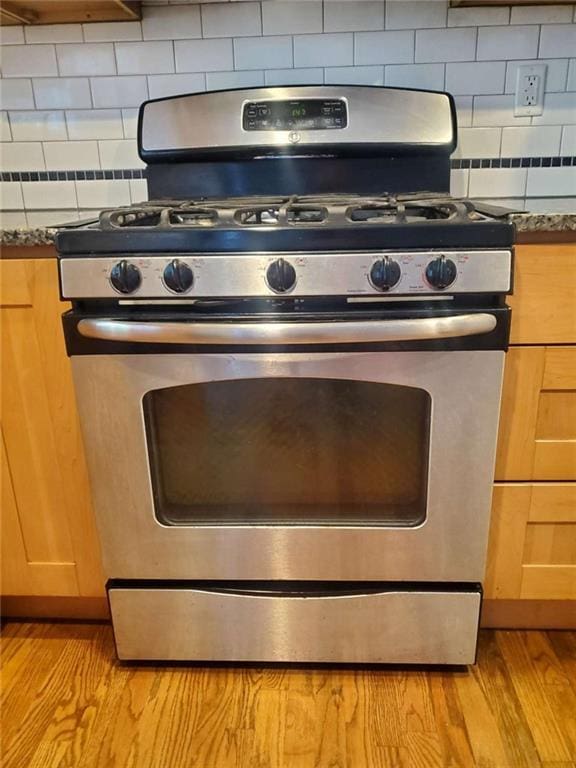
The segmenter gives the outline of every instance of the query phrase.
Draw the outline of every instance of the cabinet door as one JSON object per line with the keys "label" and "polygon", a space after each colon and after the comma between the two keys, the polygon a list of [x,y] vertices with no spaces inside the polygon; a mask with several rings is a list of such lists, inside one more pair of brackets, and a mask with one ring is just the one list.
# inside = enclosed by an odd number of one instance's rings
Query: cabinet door
{"label": "cabinet door", "polygon": [[518,484],[496,484],[494,491],[485,591],[486,598],[545,600],[567,600],[576,598],[576,483]]}
{"label": "cabinet door", "polygon": [[576,480],[576,347],[513,347],[507,352],[496,467],[496,480]]}
{"label": "cabinet door", "polygon": [[65,351],[60,316],[67,307],[59,301],[56,258],[0,261],[0,316],[2,340],[2,391],[0,417],[1,427],[2,493],[2,594],[9,595],[97,596],[103,594],[104,582],[91,506],[86,467],[75,402],[69,362]]}

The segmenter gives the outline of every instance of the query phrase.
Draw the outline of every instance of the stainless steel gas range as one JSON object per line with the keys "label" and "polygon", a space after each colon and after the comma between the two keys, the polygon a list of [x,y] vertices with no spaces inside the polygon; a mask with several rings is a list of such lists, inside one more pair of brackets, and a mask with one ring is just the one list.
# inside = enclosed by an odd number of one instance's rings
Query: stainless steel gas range
{"label": "stainless steel gas range", "polygon": [[103,212],[99,220],[57,235],[62,296],[74,304],[63,319],[84,432],[118,654],[121,659],[263,662],[373,662],[466,664],[474,661],[484,572],[503,365],[511,317],[504,298],[511,289],[513,229],[496,211],[449,197],[449,157],[457,139],[453,103],[448,94],[367,87],[316,86],[241,90],[180,96],[145,103],[140,109],[139,148],[146,167],[151,202]]}

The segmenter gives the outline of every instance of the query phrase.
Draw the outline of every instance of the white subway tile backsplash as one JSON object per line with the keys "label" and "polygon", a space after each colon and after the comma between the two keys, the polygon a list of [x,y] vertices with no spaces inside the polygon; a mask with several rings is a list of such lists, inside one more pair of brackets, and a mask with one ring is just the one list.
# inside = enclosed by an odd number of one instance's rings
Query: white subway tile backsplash
{"label": "white subway tile backsplash", "polygon": [[472,124],[473,96],[455,96],[454,98],[457,114],[458,127],[470,127]]}
{"label": "white subway tile backsplash", "polygon": [[572,20],[572,7],[565,5],[552,5],[532,6],[522,6],[512,7],[511,12],[511,24],[540,24],[563,23],[570,23]]}
{"label": "white subway tile backsplash", "polygon": [[0,111],[0,142],[7,142],[12,140],[12,135],[7,111]]}
{"label": "white subway tile backsplash", "polygon": [[352,3],[347,0],[328,0],[324,4],[324,32],[336,32],[359,31],[365,30],[370,31],[384,28],[384,0],[356,0]]}
{"label": "white subway tile backsplash", "polygon": [[28,79],[0,79],[0,103],[3,108],[8,109],[34,109],[34,98],[32,88],[32,81]]}
{"label": "white subway tile backsplash", "polygon": [[468,194],[472,197],[493,198],[504,198],[525,197],[527,170],[523,168],[514,169],[502,168],[500,169],[471,169],[470,174]]}
{"label": "white subway tile backsplash", "polygon": [[69,141],[67,142],[46,142],[43,144],[47,170],[77,170],[96,169],[100,167],[97,142],[93,141]]}
{"label": "white subway tile backsplash", "polygon": [[0,26],[0,44],[5,45],[22,44],[25,42],[23,26]]}
{"label": "white subway tile backsplash", "polygon": [[[537,61],[547,65],[545,83],[545,91],[564,91],[566,84],[568,61],[567,59],[547,59]],[[534,64],[534,60],[523,60],[521,61],[511,61],[507,62],[507,66],[505,88],[505,93],[515,93],[517,81],[517,71],[519,66]]]}
{"label": "white subway tile backsplash", "polygon": [[261,7],[262,13],[263,35],[275,35],[315,33],[320,33],[323,29],[323,9],[321,0],[293,0],[289,2],[264,2]]}
{"label": "white subway tile backsplash", "polygon": [[[295,67],[335,66],[352,65],[354,46],[352,33],[332,33],[319,35],[300,35],[294,36],[294,63]],[[369,63],[367,62],[355,62],[359,63]]]}
{"label": "white subway tile backsplash", "polygon": [[148,196],[147,183],[145,179],[133,179],[129,181],[130,195],[132,203],[136,203],[143,202],[148,200]]}
{"label": "white subway tile backsplash", "polygon": [[531,117],[514,117],[514,95],[481,95],[474,97],[473,116],[473,126],[516,126],[529,125]]}
{"label": "white subway tile backsplash", "polygon": [[107,110],[74,110],[66,112],[66,121],[68,129],[68,136],[72,140],[109,139],[120,138],[124,137],[121,113],[119,109],[111,109]]}
{"label": "white subway tile backsplash", "polygon": [[44,157],[41,143],[31,142],[11,142],[2,144],[0,155],[0,171],[37,171],[45,169]]}
{"label": "white subway tile backsplash", "polygon": [[173,41],[151,41],[149,42],[124,42],[115,44],[118,75],[169,73],[175,71]]}
{"label": "white subway tile backsplash", "polygon": [[78,207],[82,209],[100,209],[128,205],[131,203],[129,180],[90,180],[88,181],[75,181]]}
{"label": "white subway tile backsplash", "polygon": [[142,39],[142,28],[140,20],[132,22],[100,22],[83,24],[84,41],[89,42],[115,42],[127,40],[132,40],[136,41]]}
{"label": "white subway tile backsplash", "polygon": [[137,142],[131,139],[119,140],[99,141],[98,144],[100,159],[100,164],[103,169],[130,169],[143,167],[144,163],[139,159],[137,148]]}
{"label": "white subway tile backsplash", "polygon": [[293,64],[292,38],[288,36],[275,36],[273,37],[247,37],[234,40],[234,61],[236,69],[243,70],[273,68],[290,68]]}
{"label": "white subway tile backsplash", "polygon": [[496,158],[500,156],[501,133],[501,128],[460,128],[458,135],[458,145],[453,157],[468,158]]}
{"label": "white subway tile backsplash", "polygon": [[5,212],[0,210],[0,228],[5,230],[23,228],[28,227],[27,222],[26,213],[23,211],[17,211]]}
{"label": "white subway tile backsplash", "polygon": [[54,45],[43,45],[15,45],[4,47],[2,51],[2,77],[28,77],[58,75],[58,70]]}
{"label": "white subway tile backsplash", "polygon": [[152,7],[146,10],[142,23],[142,32],[144,40],[170,40],[192,38],[200,38],[202,34],[200,11],[200,5],[192,5],[183,7]]}
{"label": "white subway tile backsplash", "polygon": [[551,125],[576,124],[576,92],[568,92],[566,93],[546,93],[544,97],[544,110],[542,115],[533,117],[532,122],[535,125]]}
{"label": "white subway tile backsplash", "polygon": [[494,201],[490,198],[475,198],[475,201],[495,204],[500,207],[517,212],[522,212],[526,208],[524,198],[520,197],[512,197],[508,198],[500,198],[496,201]]}
{"label": "white subway tile backsplash", "polygon": [[450,175],[450,192],[453,197],[466,197],[468,194],[469,174],[469,170],[465,169],[452,169]]}
{"label": "white subway tile backsplash", "polygon": [[288,85],[311,84],[322,84],[324,81],[324,68],[304,68],[300,69],[284,69],[265,71],[265,85]]}
{"label": "white subway tile backsplash", "polygon": [[568,91],[576,91],[576,59],[571,59],[569,63],[567,80],[566,89]]}
{"label": "white subway tile backsplash", "polygon": [[476,59],[481,60],[490,60],[535,58],[538,50],[539,30],[538,26],[523,26],[503,27],[482,27],[478,29],[478,41]]}
{"label": "white subway tile backsplash", "polygon": [[506,66],[505,62],[461,62],[456,64],[452,63],[446,64],[446,90],[454,95],[489,94],[496,94],[503,93],[505,80]]}
{"label": "white subway tile backsplash", "polygon": [[414,31],[399,31],[397,32],[363,32],[355,34],[354,63],[358,65],[409,63],[414,62]]}
{"label": "white subway tile backsplash", "polygon": [[207,90],[221,90],[257,86],[264,85],[264,71],[252,70],[250,71],[210,72],[206,73]]}
{"label": "white subway tile backsplash", "polygon": [[384,66],[352,66],[350,67],[334,67],[325,69],[325,83],[331,84],[384,85]]}
{"label": "white subway tile backsplash", "polygon": [[563,126],[562,131],[562,135],[560,153],[561,156],[576,156],[576,125],[571,126]]}
{"label": "white subway tile backsplash", "polygon": [[205,91],[206,87],[205,75],[202,73],[154,75],[148,76],[148,83],[149,95],[151,99],[196,92]]}
{"label": "white subway tile backsplash", "polygon": [[32,25],[25,27],[24,31],[26,43],[30,43],[34,44],[41,43],[54,43],[83,42],[82,28],[80,24],[53,24],[51,25]]}
{"label": "white subway tile backsplash", "polygon": [[387,86],[411,88],[418,88],[436,90],[443,90],[445,79],[445,66],[442,62],[433,64],[417,64],[395,65],[386,65],[385,70],[385,83]]}
{"label": "white subway tile backsplash", "polygon": [[412,29],[442,27],[446,27],[447,11],[447,0],[389,0],[386,5],[386,29]]}
{"label": "white subway tile backsplash", "polygon": [[258,2],[243,2],[230,4],[219,3],[201,6],[202,24],[203,37],[209,38],[252,36],[261,34],[260,8]]}
{"label": "white subway tile backsplash", "polygon": [[122,121],[124,133],[124,138],[136,139],[137,135],[138,118],[139,110],[133,108],[121,109],[122,117]]}
{"label": "white subway tile backsplash", "polygon": [[541,58],[573,57],[576,50],[576,24],[565,24],[563,25],[545,25],[541,27],[540,39],[539,56]]}
{"label": "white subway tile backsplash", "polygon": [[526,210],[535,213],[565,213],[572,214],[576,208],[576,196],[561,198],[544,197],[546,198],[530,198],[526,200]]}
{"label": "white subway tile backsplash", "polygon": [[56,46],[60,74],[65,76],[98,75],[108,75],[116,73],[116,67],[114,53],[114,46],[110,43],[86,43],[82,44],[68,44]]}
{"label": "white subway tile backsplash", "polygon": [[561,126],[537,127],[504,127],[502,135],[501,156],[506,157],[553,156],[559,154],[561,133]]}
{"label": "white subway tile backsplash", "polygon": [[552,167],[548,168],[529,168],[526,192],[527,196],[532,197],[543,197],[547,196],[558,197],[571,197],[576,196],[576,175],[573,167]]}
{"label": "white subway tile backsplash", "polygon": [[26,213],[28,227],[33,228],[37,227],[44,228],[55,228],[65,223],[79,220],[79,214],[77,208],[61,210],[40,211],[30,210]]}
{"label": "white subway tile backsplash", "polygon": [[26,209],[36,209],[40,210],[49,209],[56,209],[61,210],[69,208],[72,209],[77,209],[77,201],[74,181],[58,181],[54,182],[22,182],[22,190]]}
{"label": "white subway tile backsplash", "polygon": [[232,39],[219,39],[217,40],[180,41],[174,41],[176,65],[176,72],[205,72],[230,70],[234,67]]}
{"label": "white subway tile backsplash", "polygon": [[91,88],[95,108],[122,107],[137,107],[148,98],[147,81],[146,76],[121,76],[119,77],[99,77],[91,79]]}
{"label": "white subway tile backsplash", "polygon": [[[188,0],[146,0],[143,21],[0,28],[3,49],[0,126],[2,169],[24,171],[143,167],[136,153],[137,109],[143,100],[199,91],[253,86],[328,83],[383,84],[394,87],[447,90],[455,96],[460,139],[454,157],[467,158],[570,156],[576,154],[576,28],[575,5],[448,7],[448,0],[302,0],[195,3]],[[83,209],[92,210],[146,198],[146,181],[138,179],[74,182],[27,182],[25,199],[12,198],[11,206],[33,205],[32,221],[41,225],[62,212],[77,210],[76,189]],[[454,195],[522,202],[526,189],[543,200],[566,190],[573,167],[466,169],[452,171],[451,184]],[[534,118],[513,116],[517,66],[533,63],[537,55],[547,67],[544,113]],[[53,184],[63,184],[60,199],[45,202]]]}
{"label": "white subway tile backsplash", "polygon": [[17,210],[24,207],[21,185],[20,182],[0,182],[0,210]]}
{"label": "white subway tile backsplash", "polygon": [[84,78],[44,78],[34,79],[33,83],[34,95],[37,108],[42,109],[58,108],[62,109],[71,108],[88,108],[92,106],[92,101],[88,79]]}
{"label": "white subway tile backsplash", "polygon": [[59,111],[22,111],[24,112],[10,111],[10,121],[13,139],[18,141],[67,140],[67,135],[66,125],[63,112]]}
{"label": "white subway tile backsplash", "polygon": [[415,62],[436,62],[469,61],[475,58],[477,28],[463,28],[436,29],[416,30],[416,41]]}
{"label": "white subway tile backsplash", "polygon": [[509,23],[510,9],[507,7],[457,7],[448,9],[448,26],[462,26],[466,27],[475,26],[503,25]]}

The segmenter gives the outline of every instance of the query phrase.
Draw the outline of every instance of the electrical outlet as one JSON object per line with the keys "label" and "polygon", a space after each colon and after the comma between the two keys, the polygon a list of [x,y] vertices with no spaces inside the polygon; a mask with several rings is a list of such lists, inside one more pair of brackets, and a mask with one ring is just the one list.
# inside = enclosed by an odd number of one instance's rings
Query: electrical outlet
{"label": "electrical outlet", "polygon": [[529,65],[519,66],[517,70],[517,77],[515,97],[514,116],[533,116],[542,114],[544,106],[544,90],[547,66],[546,64],[539,64],[535,65]]}

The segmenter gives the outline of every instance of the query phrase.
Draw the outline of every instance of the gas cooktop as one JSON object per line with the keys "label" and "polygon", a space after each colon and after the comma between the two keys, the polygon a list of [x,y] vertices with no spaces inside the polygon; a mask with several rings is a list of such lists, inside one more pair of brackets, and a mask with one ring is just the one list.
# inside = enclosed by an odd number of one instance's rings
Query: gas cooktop
{"label": "gas cooktop", "polygon": [[423,191],[417,194],[369,196],[352,194],[269,196],[154,200],[103,211],[97,220],[72,225],[58,234],[57,242],[60,253],[164,251],[175,252],[202,250],[211,252],[306,250],[337,248],[504,247],[513,243],[513,227],[506,219],[507,211],[493,206]]}

